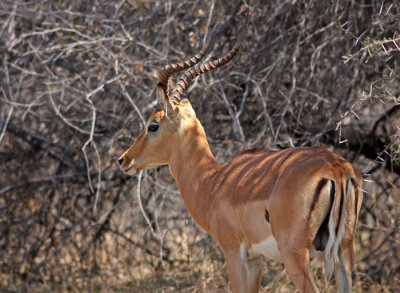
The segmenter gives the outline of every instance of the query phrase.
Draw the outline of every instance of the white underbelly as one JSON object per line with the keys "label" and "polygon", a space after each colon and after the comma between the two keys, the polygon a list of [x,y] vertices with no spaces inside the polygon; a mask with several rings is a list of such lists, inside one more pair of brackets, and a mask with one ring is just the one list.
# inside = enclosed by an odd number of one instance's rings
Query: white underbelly
{"label": "white underbelly", "polygon": [[277,243],[274,237],[270,236],[265,240],[259,243],[255,244],[253,244],[249,250],[250,253],[254,253],[263,255],[268,258],[277,261],[281,261],[281,257],[279,252]]}
{"label": "white underbelly", "polygon": [[[274,237],[270,236],[265,240],[259,243],[255,244],[254,243],[248,251],[249,255],[258,255],[260,254],[270,259],[275,261],[282,262],[281,256],[278,247],[277,243]],[[316,250],[313,246],[309,251],[310,258],[312,258],[320,253],[320,252]]]}

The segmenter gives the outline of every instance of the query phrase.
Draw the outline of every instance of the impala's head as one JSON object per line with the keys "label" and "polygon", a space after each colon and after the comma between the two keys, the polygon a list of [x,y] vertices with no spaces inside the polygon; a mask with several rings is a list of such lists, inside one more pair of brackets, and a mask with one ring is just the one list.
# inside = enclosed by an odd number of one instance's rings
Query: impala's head
{"label": "impala's head", "polygon": [[133,175],[142,170],[147,169],[154,168],[161,165],[167,165],[174,149],[177,147],[179,130],[182,126],[182,120],[187,118],[187,110],[192,109],[190,103],[185,99],[178,103],[173,103],[170,99],[165,97],[163,86],[159,84],[156,89],[158,103],[152,112],[146,123],[145,128],[139,135],[131,146],[122,155],[118,160],[123,171],[129,175]]}
{"label": "impala's head", "polygon": [[[192,58],[178,64],[172,64],[165,66],[159,75],[159,80],[156,87],[157,105],[154,109],[148,120],[145,128],[130,147],[121,156],[118,160],[122,170],[129,175],[133,175],[141,170],[153,168],[162,165],[168,165],[174,151],[179,150],[179,138],[187,132],[188,119],[192,120],[195,117],[193,109],[187,99],[181,100],[181,95],[187,87],[197,76],[222,66],[230,62],[239,50],[246,34],[248,19],[240,37],[230,52],[221,58],[201,64],[197,64],[205,55],[213,41],[218,23],[215,25],[210,37],[201,51]],[[170,76],[188,69],[176,84],[171,81]]]}

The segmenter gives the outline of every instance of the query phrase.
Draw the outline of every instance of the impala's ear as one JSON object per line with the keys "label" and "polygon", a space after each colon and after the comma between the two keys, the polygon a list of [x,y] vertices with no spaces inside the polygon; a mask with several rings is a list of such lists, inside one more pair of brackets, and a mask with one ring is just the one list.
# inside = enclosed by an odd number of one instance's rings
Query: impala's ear
{"label": "impala's ear", "polygon": [[156,88],[157,98],[157,103],[159,108],[164,111],[167,118],[171,117],[174,113],[174,109],[169,100],[164,90],[163,84],[159,83]]}

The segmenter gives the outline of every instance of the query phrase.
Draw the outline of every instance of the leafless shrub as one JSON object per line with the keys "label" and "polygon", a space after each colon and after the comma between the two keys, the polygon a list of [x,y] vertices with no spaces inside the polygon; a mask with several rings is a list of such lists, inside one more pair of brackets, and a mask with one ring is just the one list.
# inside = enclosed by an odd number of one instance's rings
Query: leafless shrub
{"label": "leafless shrub", "polygon": [[[154,87],[158,70],[167,63],[176,61],[197,52],[221,12],[222,24],[210,57],[220,55],[231,47],[243,22],[245,11],[250,8],[251,22],[247,39],[239,56],[229,65],[196,80],[188,91],[199,118],[204,124],[212,149],[222,163],[238,151],[250,146],[282,147],[321,145],[334,149],[359,167],[367,181],[357,245],[358,257],[355,287],[359,290],[375,289],[383,292],[399,290],[399,159],[400,147],[399,4],[374,1],[252,1],[248,4],[238,1],[228,4],[215,1],[110,1],[106,2],[70,1],[37,1],[5,0],[0,3],[0,165],[0,290],[18,291],[61,290],[133,290],[154,291],[157,287],[169,291],[227,287],[222,254],[215,242],[195,225],[185,209],[175,185],[166,168],[145,172],[141,178],[126,178],[119,170],[115,161],[143,126],[144,120],[154,105]],[[284,287],[293,289],[286,275],[280,273],[282,266],[269,262],[270,272],[264,276],[263,287],[269,291]]]}

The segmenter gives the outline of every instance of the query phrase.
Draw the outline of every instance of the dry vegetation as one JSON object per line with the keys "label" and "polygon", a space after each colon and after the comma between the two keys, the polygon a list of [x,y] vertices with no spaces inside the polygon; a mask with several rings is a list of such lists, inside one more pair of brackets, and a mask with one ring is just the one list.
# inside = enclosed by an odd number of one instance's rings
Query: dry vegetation
{"label": "dry vegetation", "polygon": [[[367,183],[357,239],[358,259],[354,276],[356,292],[400,292],[400,190],[400,3],[396,1],[356,1],[253,0],[248,5],[242,1],[190,0],[153,1],[125,0],[117,1],[1,0],[0,8],[0,292],[47,292],[62,291],[205,292],[226,291],[227,281],[222,252],[213,240],[196,226],[184,206],[173,180],[165,167],[143,173],[141,177],[127,178],[119,169],[116,160],[142,128],[144,120],[154,106],[156,75],[163,65],[193,55],[201,46],[220,13],[222,24],[210,56],[220,56],[234,44],[248,7],[251,11],[249,32],[241,52],[230,65],[197,79],[188,91],[199,118],[203,122],[213,151],[220,162],[225,162],[237,152],[251,146],[263,146],[277,149],[292,146],[322,145],[342,154],[360,169]],[[265,272],[262,282],[263,292],[293,292],[294,288],[281,264],[265,261]],[[315,260],[315,272],[322,292],[336,292],[335,286],[324,281],[322,263]]]}

